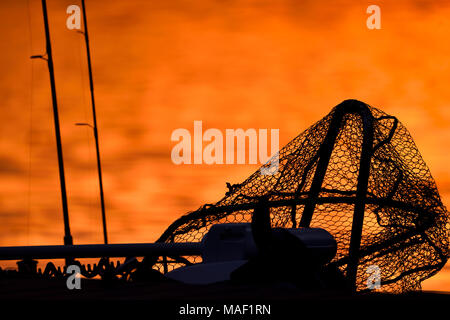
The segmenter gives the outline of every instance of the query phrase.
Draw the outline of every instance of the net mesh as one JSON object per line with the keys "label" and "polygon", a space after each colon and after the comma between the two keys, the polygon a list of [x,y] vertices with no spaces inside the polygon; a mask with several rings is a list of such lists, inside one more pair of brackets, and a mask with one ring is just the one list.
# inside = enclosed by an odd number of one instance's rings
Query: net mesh
{"label": "net mesh", "polygon": [[[205,205],[175,221],[161,237],[159,241],[174,242],[199,242],[213,224],[251,222],[253,209],[261,197],[265,197],[270,207],[272,227],[296,228],[304,226],[323,228],[334,236],[338,247],[336,256],[331,262],[341,269],[344,274],[348,272],[349,254],[355,205],[361,195],[357,193],[364,136],[364,123],[369,120],[372,125],[373,139],[370,143],[370,169],[363,198],[365,204],[356,275],[356,290],[365,290],[370,276],[370,266],[376,265],[381,275],[381,291],[400,292],[420,289],[421,282],[441,269],[447,260],[449,231],[448,214],[442,203],[434,181],[407,129],[395,118],[375,108],[359,102],[369,111],[366,115],[356,112],[344,112],[336,130],[336,135],[323,177],[316,195],[311,189],[317,174],[320,159],[324,157],[322,150],[339,109],[344,105],[354,103],[355,100],[347,100],[337,106],[326,116],[288,143],[263,168],[273,169],[271,175],[258,170],[242,183],[228,186],[229,190],[223,198],[215,204]],[[302,226],[302,215],[313,202],[313,212],[309,222]]]}

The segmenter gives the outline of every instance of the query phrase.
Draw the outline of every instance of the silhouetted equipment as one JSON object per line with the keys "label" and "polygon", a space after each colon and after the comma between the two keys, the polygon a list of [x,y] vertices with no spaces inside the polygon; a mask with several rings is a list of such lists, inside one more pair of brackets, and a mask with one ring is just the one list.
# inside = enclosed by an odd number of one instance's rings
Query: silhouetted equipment
{"label": "silhouetted equipment", "polygon": [[108,243],[105,204],[103,186],[102,172],[100,154],[98,131],[96,112],[94,92],[94,88],[91,59],[89,37],[87,23],[85,0],[82,0],[82,4],[83,20],[84,30],[82,33],[84,36],[86,47],[86,52],[88,65],[89,81],[91,100],[93,119],[93,128],[96,150],[97,170],[98,172],[99,186],[101,207],[104,242],[106,244]]}
{"label": "silhouetted equipment", "polygon": [[[201,242],[202,248],[202,263],[175,269],[165,275],[169,278],[191,284],[209,284],[233,279],[231,273],[236,272],[250,261],[266,254],[267,248],[262,249],[255,241],[252,226],[248,223],[227,223],[213,225],[209,231],[203,238]],[[336,242],[328,232],[322,229],[312,228],[284,229],[279,228],[270,230],[270,240],[278,254],[277,263],[286,274],[285,264],[291,264],[298,256],[301,261],[300,265],[306,265],[314,259],[320,267],[332,260],[336,252]],[[304,250],[312,254],[309,258],[297,250],[291,250],[290,243],[298,242],[304,245]],[[257,282],[264,282],[268,277],[268,273],[265,276],[257,279]],[[283,274],[278,270],[272,270],[274,274]],[[245,281],[249,278],[246,274]]]}
{"label": "silhouetted equipment", "polygon": [[[381,291],[402,292],[420,289],[421,282],[436,273],[445,265],[449,252],[449,216],[441,201],[434,180],[407,130],[396,118],[357,100],[346,100],[337,106],[324,118],[299,135],[279,151],[279,161],[269,161],[263,168],[278,163],[278,170],[269,170],[274,174],[264,174],[259,169],[241,184],[229,185],[224,198],[214,204],[205,205],[174,221],[155,244],[13,247],[0,247],[0,259],[24,259],[19,266],[23,272],[33,272],[36,268],[35,259],[103,257],[93,268],[82,266],[82,274],[88,277],[98,275],[108,279],[112,277],[131,281],[162,279],[155,270],[164,272],[168,278],[190,283],[209,283],[227,280],[242,282],[288,281],[306,289],[338,289],[367,290],[375,265],[379,271]],[[40,275],[59,277],[65,273],[50,263]],[[113,265],[105,257],[128,257],[123,264]],[[136,259],[140,256],[145,256],[141,262]]]}
{"label": "silhouetted equipment", "polygon": [[42,5],[46,42],[46,52],[47,58],[42,55],[35,55],[31,56],[32,59],[39,58],[46,60],[48,65],[49,74],[51,87],[54,121],[57,150],[59,171],[60,184],[62,203],[65,236],[64,237],[64,245],[72,245],[73,241],[70,230],[69,218],[66,187],[64,169],[63,153],[62,148],[59,120],[54,72],[52,50],[47,11],[46,0],[42,0]]}
{"label": "silhouetted equipment", "polygon": [[[266,230],[276,228],[320,228],[329,232],[337,241],[337,254],[326,267],[341,271],[354,290],[365,290],[370,276],[368,266],[377,265],[380,271],[381,290],[399,292],[420,289],[420,283],[440,270],[448,259],[448,213],[442,203],[434,181],[429,171],[406,128],[394,117],[357,100],[346,100],[337,106],[324,118],[299,135],[279,151],[279,168],[273,175],[262,175],[259,169],[241,184],[230,186],[224,198],[214,204],[205,205],[175,221],[162,235],[158,241],[178,243],[201,241],[204,235],[216,224],[249,222],[253,220],[255,242],[263,248],[270,247],[272,241]],[[266,215],[259,223],[256,215]],[[283,262],[278,265],[282,273]]]}

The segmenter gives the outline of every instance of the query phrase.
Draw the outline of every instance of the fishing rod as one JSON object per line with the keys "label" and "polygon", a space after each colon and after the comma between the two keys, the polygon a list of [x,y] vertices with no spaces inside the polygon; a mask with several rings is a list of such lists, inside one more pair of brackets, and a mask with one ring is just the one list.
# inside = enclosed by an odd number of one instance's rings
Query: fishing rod
{"label": "fishing rod", "polygon": [[62,204],[64,225],[64,245],[73,245],[73,240],[71,234],[69,221],[69,217],[66,187],[64,169],[63,153],[61,139],[58,108],[54,72],[51,41],[50,36],[46,0],[41,0],[42,5],[46,42],[46,55],[35,55],[31,56],[32,59],[39,58],[47,61],[48,66],[51,89],[54,121],[57,150],[58,163],[60,184]]}
{"label": "fishing rod", "polygon": [[86,1],[82,0],[82,7],[83,17],[84,31],[78,31],[84,35],[85,42],[88,67],[89,81],[91,101],[93,118],[93,126],[85,123],[78,123],[75,125],[88,125],[93,129],[96,149],[97,168],[99,181],[100,197],[102,217],[103,231],[104,243],[108,244],[107,230],[106,219],[105,206],[103,186],[99,144],[98,130],[95,104],[94,89],[91,60],[89,39],[88,32],[86,11],[85,2]]}

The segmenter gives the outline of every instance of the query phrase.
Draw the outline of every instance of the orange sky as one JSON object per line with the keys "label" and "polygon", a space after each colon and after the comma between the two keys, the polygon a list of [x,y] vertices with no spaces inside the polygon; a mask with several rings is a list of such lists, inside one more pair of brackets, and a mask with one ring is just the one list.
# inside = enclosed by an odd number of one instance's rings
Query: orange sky
{"label": "orange sky", "polygon": [[[175,166],[170,159],[172,130],[179,128],[192,130],[193,120],[203,120],[203,128],[279,128],[281,146],[328,113],[332,107],[347,98],[356,98],[398,117],[408,128],[436,180],[444,205],[450,202],[450,173],[447,169],[450,139],[450,61],[450,19],[450,2],[428,1],[327,1],[263,1],[87,1],[89,22],[110,242],[153,242],[175,218],[204,204],[218,201],[226,191],[225,182],[240,183],[259,166],[245,165],[207,165]],[[45,47],[40,0],[10,0],[0,2],[0,95],[1,99],[0,112],[0,245],[61,244],[63,231],[50,92],[46,62],[28,59],[30,55],[45,53]],[[102,243],[94,144],[90,128],[73,126],[75,122],[91,122],[85,48],[81,35],[66,28],[66,7],[80,1],[48,0],[49,15],[53,47],[72,232],[75,243]],[[450,266],[423,284],[425,289],[450,291]],[[367,30],[365,9],[372,3],[381,6],[382,30]]]}

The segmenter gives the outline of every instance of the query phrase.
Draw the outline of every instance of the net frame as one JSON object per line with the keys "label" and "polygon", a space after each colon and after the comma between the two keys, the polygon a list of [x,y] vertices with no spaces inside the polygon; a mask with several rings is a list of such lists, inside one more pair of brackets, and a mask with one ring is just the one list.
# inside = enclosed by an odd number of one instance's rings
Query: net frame
{"label": "net frame", "polygon": [[[334,107],[330,113],[283,147],[276,156],[278,169],[273,175],[264,175],[260,169],[240,184],[228,185],[229,190],[221,200],[214,204],[207,204],[181,217],[169,226],[157,241],[166,242],[199,242],[214,223],[226,223],[250,222],[254,210],[263,198],[271,209],[271,227],[295,228],[322,227],[333,235],[338,243],[337,255],[330,263],[341,269],[355,290],[361,291],[366,290],[370,277],[369,268],[376,265],[381,271],[381,291],[402,292],[420,289],[420,283],[436,273],[445,265],[449,251],[448,241],[449,233],[448,212],[442,203],[435,183],[408,131],[396,118],[357,100],[346,100]],[[268,168],[274,163],[273,158],[261,168]]]}

